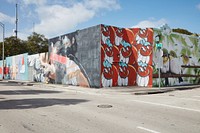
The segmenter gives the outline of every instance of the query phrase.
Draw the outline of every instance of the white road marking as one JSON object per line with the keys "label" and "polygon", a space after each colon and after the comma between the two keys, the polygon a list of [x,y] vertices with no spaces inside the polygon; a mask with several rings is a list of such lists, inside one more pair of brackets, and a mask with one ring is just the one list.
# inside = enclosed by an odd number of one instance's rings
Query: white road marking
{"label": "white road marking", "polygon": [[192,96],[195,97],[200,97],[200,96]]}
{"label": "white road marking", "polygon": [[148,104],[159,106],[162,106],[172,108],[185,110],[190,111],[196,112],[200,113],[200,110],[195,109],[187,108],[176,106],[164,104],[158,103],[149,102],[138,100],[132,100],[130,101],[137,102]]}
{"label": "white road marking", "polygon": [[200,100],[199,99],[187,98],[180,98],[178,99],[188,100],[195,101],[199,101],[200,103]]}
{"label": "white road marking", "polygon": [[139,129],[140,129],[153,133],[161,133],[156,131],[143,127],[139,126],[138,126],[136,127]]}
{"label": "white road marking", "polygon": [[[177,97],[163,96],[155,96],[154,94],[154,97],[169,98],[173,98],[186,100],[195,101],[199,101],[200,103],[200,100],[199,99],[187,98]],[[151,97],[147,95],[146,97]]]}

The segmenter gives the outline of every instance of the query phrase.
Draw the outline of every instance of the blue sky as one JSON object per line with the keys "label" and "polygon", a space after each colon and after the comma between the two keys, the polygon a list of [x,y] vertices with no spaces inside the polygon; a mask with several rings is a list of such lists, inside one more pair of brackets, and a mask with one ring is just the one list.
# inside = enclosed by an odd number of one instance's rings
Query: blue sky
{"label": "blue sky", "polygon": [[[4,23],[6,27],[6,37],[14,35],[13,30],[15,27],[15,7],[16,1],[18,4],[18,11],[19,15],[18,28],[18,34],[19,38],[24,39],[28,36],[34,31],[38,33],[43,34],[48,38],[50,38],[77,30],[100,24],[106,24],[121,27],[159,27],[165,23],[166,23],[172,28],[181,28],[186,29],[192,32],[200,33],[200,0],[1,0],[0,5],[0,22]],[[2,40],[2,36],[0,36],[0,40]],[[0,31],[2,31],[1,27]]]}

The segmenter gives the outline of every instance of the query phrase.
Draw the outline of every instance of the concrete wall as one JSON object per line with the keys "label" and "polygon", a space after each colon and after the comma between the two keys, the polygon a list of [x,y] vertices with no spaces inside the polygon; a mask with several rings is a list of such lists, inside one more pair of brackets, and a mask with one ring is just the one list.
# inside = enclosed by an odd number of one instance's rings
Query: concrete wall
{"label": "concrete wall", "polygon": [[15,55],[17,56],[6,57],[6,63],[5,68],[6,66],[5,71],[6,69],[5,74],[5,79],[18,80],[28,80],[28,70],[27,59],[28,55],[26,52],[25,54]]}
{"label": "concrete wall", "polygon": [[152,61],[153,53],[152,55],[153,37],[153,31],[152,29],[126,28],[121,28],[110,26],[105,25],[101,25],[101,30],[102,34],[101,41],[101,83],[102,87],[121,86],[136,86],[134,85],[143,86],[152,86],[152,74],[153,72]]}
{"label": "concrete wall", "polygon": [[153,59],[154,65],[154,77],[153,84],[154,86],[158,86],[158,73],[157,69],[158,63],[158,57],[161,57],[161,63],[163,64],[161,70],[161,86],[172,86],[176,85],[195,84],[199,84],[200,82],[199,75],[200,77],[200,41],[197,37],[176,33],[171,31],[170,27],[166,25],[165,25],[160,29],[154,29],[154,40],[159,40],[159,42],[163,44],[163,46],[162,50],[163,56],[162,56],[158,54],[158,50],[154,47],[154,55]]}
{"label": "concrete wall", "polygon": [[80,64],[82,65],[85,70],[86,74],[85,76],[88,76],[88,78],[90,81],[90,86],[93,87],[100,87],[100,49],[100,36],[101,38],[100,29],[100,25],[93,27],[78,31],[78,33],[76,37],[77,41],[77,51],[76,55],[79,60]]}
{"label": "concrete wall", "polygon": [[49,40],[49,54],[51,63],[53,68],[51,69],[55,69],[55,83],[66,84],[78,85],[92,87],[100,87],[100,25],[99,25],[97,26],[96,26],[81,30],[68,34],[62,35],[58,37],[53,38]]}

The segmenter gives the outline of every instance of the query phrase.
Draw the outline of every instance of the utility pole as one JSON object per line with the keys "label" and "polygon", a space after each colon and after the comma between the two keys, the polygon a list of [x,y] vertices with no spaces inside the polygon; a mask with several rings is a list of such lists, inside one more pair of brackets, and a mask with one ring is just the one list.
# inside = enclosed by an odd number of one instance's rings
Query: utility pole
{"label": "utility pole", "polygon": [[16,2],[16,27],[15,31],[16,35],[16,41],[17,39],[18,27],[18,4]]}
{"label": "utility pole", "polygon": [[2,79],[4,79],[4,45],[5,31],[5,25],[4,24],[0,22],[0,25],[3,29],[3,40],[2,53],[3,66],[2,69]]}

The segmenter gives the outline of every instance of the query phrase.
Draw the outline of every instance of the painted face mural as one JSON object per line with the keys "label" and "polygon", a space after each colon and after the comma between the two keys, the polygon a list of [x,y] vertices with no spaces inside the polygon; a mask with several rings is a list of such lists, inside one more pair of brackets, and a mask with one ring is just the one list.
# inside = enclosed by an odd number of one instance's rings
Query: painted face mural
{"label": "painted face mural", "polygon": [[102,72],[101,79],[101,83],[103,87],[112,86],[132,86],[137,84],[139,86],[151,86],[152,84],[152,69],[153,71],[152,64],[152,52],[153,34],[153,30],[151,29],[131,29],[119,28],[111,26],[101,25],[102,36],[101,39],[101,74]]}
{"label": "painted face mural", "polygon": [[137,73],[138,71],[137,80],[137,84],[140,86],[148,86],[149,82],[153,83],[152,82],[152,73],[153,69],[152,64],[152,53],[153,35],[153,30],[151,29],[139,29],[137,32],[135,40],[136,45],[135,45],[138,51],[136,52],[138,53],[137,60],[138,68]]}
{"label": "painted face mural", "polygon": [[85,70],[80,62],[76,56],[77,49],[76,34],[77,34],[75,31],[74,33],[55,38],[50,40],[51,44],[50,49],[50,59],[55,68],[55,82],[58,83],[75,85],[88,86],[89,88],[90,84],[90,80]]}

